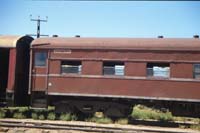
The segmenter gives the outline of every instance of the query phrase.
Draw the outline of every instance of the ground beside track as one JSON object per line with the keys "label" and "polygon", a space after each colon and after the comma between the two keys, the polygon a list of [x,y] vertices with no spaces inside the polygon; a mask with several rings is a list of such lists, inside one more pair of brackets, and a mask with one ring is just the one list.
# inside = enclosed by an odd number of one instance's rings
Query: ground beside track
{"label": "ground beside track", "polygon": [[80,131],[68,130],[70,131],[60,130],[46,130],[42,129],[30,128],[1,128],[0,126],[0,133],[88,133],[86,132]]}
{"label": "ground beside track", "polygon": [[[200,131],[188,129],[175,128],[163,127],[147,126],[137,125],[129,125],[111,124],[99,124],[90,122],[72,121],[57,121],[41,120],[23,119],[22,120],[16,119],[0,119],[1,120],[11,121],[22,122],[26,123],[27,122],[43,123],[56,124],[66,124],[75,125],[92,126],[98,126],[103,127],[122,128],[136,129],[137,131],[132,133],[147,133],[152,132],[150,133],[157,132],[163,132],[184,133],[200,133]],[[44,129],[26,128],[14,128],[0,127],[0,133],[88,133],[84,131],[66,130],[56,130]],[[96,133],[94,132],[93,132],[91,133]]]}

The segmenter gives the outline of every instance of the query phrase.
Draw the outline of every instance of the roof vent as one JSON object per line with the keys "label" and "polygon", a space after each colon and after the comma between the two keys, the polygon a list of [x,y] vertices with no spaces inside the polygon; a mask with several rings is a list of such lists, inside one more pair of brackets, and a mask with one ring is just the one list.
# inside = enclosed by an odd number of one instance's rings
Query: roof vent
{"label": "roof vent", "polygon": [[54,35],[51,37],[58,37],[58,35]]}
{"label": "roof vent", "polygon": [[163,38],[165,37],[161,35],[159,36],[157,37],[159,38]]}
{"label": "roof vent", "polygon": [[199,35],[194,35],[193,38],[199,38]]}
{"label": "roof vent", "polygon": [[80,38],[80,35],[75,35],[76,38]]}

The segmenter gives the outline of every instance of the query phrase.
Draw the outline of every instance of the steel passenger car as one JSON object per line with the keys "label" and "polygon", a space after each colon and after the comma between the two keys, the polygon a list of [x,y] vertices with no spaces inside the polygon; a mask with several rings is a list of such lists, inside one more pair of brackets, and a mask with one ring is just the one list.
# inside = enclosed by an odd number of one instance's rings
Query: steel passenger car
{"label": "steel passenger car", "polygon": [[35,39],[31,44],[30,74],[29,95],[31,95],[31,105],[34,107],[44,107],[48,105],[55,105],[58,112],[71,111],[78,111],[86,113],[93,113],[96,111],[102,111],[108,116],[114,117],[127,115],[134,104],[140,103],[152,106],[166,108],[170,109],[174,114],[199,117],[200,113],[200,38],[90,38],[74,37],[70,38],[52,37],[50,38],[43,38]]}

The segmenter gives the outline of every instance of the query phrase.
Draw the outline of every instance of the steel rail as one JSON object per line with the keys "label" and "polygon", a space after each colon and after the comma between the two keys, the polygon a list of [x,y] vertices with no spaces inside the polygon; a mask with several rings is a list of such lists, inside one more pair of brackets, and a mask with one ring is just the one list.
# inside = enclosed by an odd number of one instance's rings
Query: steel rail
{"label": "steel rail", "polygon": [[0,127],[9,127],[34,128],[40,129],[57,130],[72,130],[89,132],[93,132],[110,133],[125,133],[123,132],[130,133],[151,133],[151,132],[158,133],[195,133],[195,131],[190,131],[172,130],[174,131],[159,129],[153,129],[149,128],[149,129],[144,128],[136,129],[132,128],[116,127],[100,126],[94,125],[84,125],[76,124],[78,125],[72,124],[63,124],[44,122],[30,122],[24,121],[0,120]]}

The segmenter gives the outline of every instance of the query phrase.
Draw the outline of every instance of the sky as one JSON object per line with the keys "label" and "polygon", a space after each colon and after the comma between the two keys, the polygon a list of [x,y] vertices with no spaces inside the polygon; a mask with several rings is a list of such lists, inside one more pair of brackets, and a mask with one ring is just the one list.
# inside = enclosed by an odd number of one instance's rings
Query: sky
{"label": "sky", "polygon": [[41,19],[45,19],[48,15],[48,22],[41,23],[41,34],[46,34],[50,36],[55,34],[64,37],[72,37],[79,34],[82,37],[117,37],[150,38],[162,35],[167,38],[190,38],[196,34],[200,35],[200,2],[198,1],[134,1],[63,1],[65,0],[60,1],[52,0],[54,1],[15,0],[0,0],[0,35],[15,35],[36,34],[36,22],[30,20],[30,15],[34,18],[38,18],[39,15]]}

